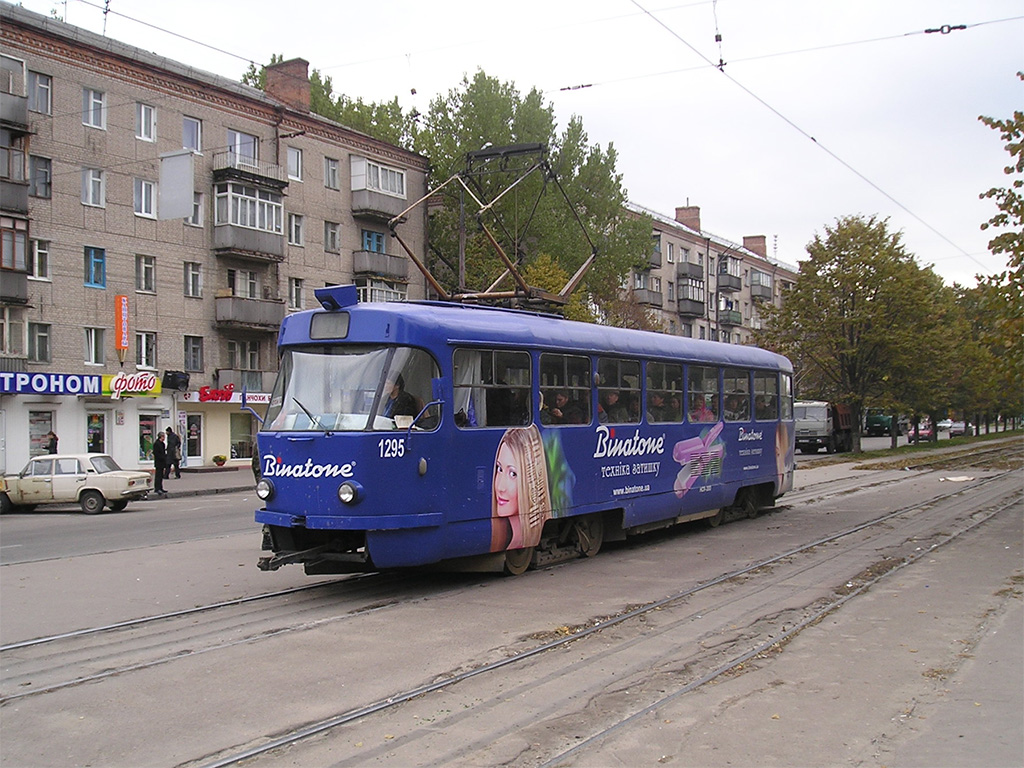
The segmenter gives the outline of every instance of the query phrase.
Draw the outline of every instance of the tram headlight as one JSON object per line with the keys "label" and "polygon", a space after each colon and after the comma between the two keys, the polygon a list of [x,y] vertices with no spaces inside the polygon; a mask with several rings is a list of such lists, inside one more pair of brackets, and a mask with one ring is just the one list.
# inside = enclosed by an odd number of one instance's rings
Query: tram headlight
{"label": "tram headlight", "polygon": [[255,490],[256,494],[261,500],[266,501],[270,499],[274,494],[274,487],[271,481],[264,478],[262,478],[256,483]]}
{"label": "tram headlight", "polygon": [[361,501],[363,488],[357,483],[353,481],[346,481],[341,484],[338,489],[338,497],[341,502],[347,505],[351,505]]}

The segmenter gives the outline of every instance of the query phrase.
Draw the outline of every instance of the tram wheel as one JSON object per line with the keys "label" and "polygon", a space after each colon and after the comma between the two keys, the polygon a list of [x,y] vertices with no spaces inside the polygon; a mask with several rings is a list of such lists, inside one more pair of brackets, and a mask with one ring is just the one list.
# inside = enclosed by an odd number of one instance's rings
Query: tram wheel
{"label": "tram wheel", "polygon": [[752,492],[745,493],[742,501],[740,507],[742,511],[748,519],[756,518],[758,514],[758,506],[756,500],[756,495]]}
{"label": "tram wheel", "polygon": [[598,552],[603,542],[603,519],[601,515],[596,514],[586,516],[574,523],[574,532],[579,552],[586,557],[594,557]]}
{"label": "tram wheel", "polygon": [[534,547],[528,547],[514,550],[507,550],[505,554],[505,559],[503,570],[506,575],[517,576],[525,572],[530,566],[534,552]]}
{"label": "tram wheel", "polygon": [[718,527],[725,519],[725,508],[719,508],[715,515],[704,519],[708,526],[712,528]]}

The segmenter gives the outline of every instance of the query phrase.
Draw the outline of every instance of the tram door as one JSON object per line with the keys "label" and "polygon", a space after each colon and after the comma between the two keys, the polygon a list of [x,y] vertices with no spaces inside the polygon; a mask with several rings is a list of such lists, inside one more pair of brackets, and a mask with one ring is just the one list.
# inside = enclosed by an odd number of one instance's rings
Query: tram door
{"label": "tram door", "polygon": [[202,414],[187,414],[185,428],[185,456],[190,466],[200,466],[203,462],[203,443],[202,439],[203,427],[203,418]]}

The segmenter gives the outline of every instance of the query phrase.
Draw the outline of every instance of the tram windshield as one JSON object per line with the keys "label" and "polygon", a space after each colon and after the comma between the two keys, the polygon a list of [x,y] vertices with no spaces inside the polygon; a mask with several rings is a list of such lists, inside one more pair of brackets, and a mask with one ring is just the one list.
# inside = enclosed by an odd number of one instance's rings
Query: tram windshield
{"label": "tram windshield", "polygon": [[416,419],[415,428],[433,428],[437,422],[436,414],[421,414],[431,398],[432,380],[439,375],[436,363],[430,355],[414,348],[354,345],[326,345],[320,346],[285,349],[264,424],[263,431],[347,431],[408,429]]}

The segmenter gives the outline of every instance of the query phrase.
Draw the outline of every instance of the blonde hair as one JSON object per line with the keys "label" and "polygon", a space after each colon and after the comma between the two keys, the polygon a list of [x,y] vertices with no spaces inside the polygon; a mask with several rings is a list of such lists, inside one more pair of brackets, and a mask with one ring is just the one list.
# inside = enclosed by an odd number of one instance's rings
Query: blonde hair
{"label": "blonde hair", "polygon": [[[514,428],[507,430],[498,445],[498,451],[503,444],[508,446],[520,464],[518,482],[519,515],[522,525],[524,546],[535,546],[539,541],[541,529],[545,520],[549,518],[551,506],[548,484],[546,462],[542,438],[536,424],[523,428]],[[492,518],[497,516],[497,503],[492,484]]]}

